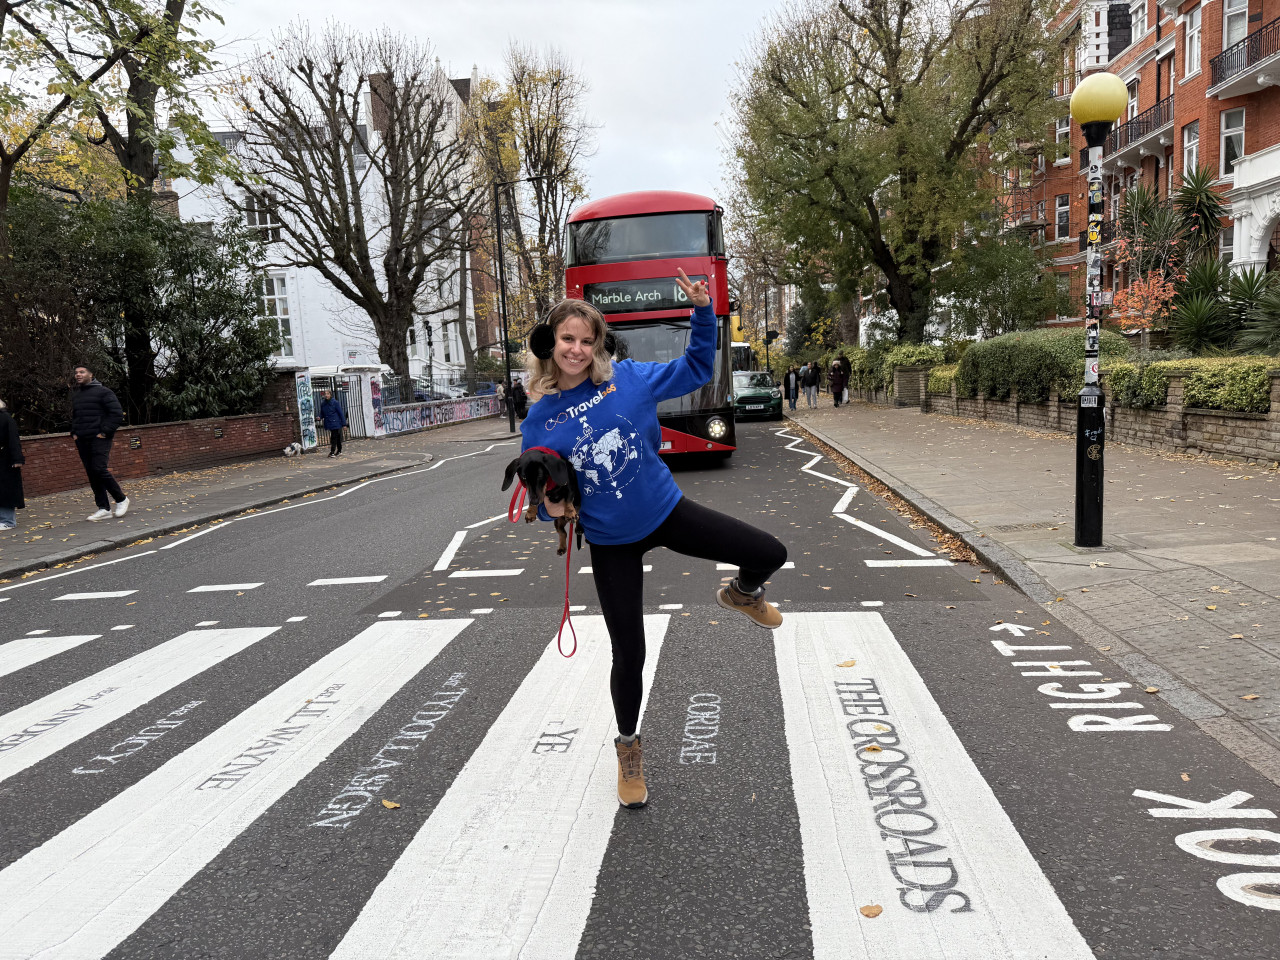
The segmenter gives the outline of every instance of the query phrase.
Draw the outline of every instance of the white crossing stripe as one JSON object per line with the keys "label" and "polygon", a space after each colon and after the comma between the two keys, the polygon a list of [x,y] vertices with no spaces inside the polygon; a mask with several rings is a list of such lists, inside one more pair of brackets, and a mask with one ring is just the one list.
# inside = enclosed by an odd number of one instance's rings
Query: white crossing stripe
{"label": "white crossing stripe", "polygon": [[209,621],[204,621],[200,622],[195,625],[197,627],[208,627],[217,625],[220,622],[215,620],[211,620]]}
{"label": "white crossing stripe", "polygon": [[27,632],[26,637],[43,635],[51,633],[51,629],[36,629]]}
{"label": "white crossing stripe", "polygon": [[[589,565],[586,565],[581,567],[578,571],[579,574],[589,574],[593,572],[593,567]],[[653,565],[642,565],[642,572],[651,572],[653,569]]]}
{"label": "white crossing stripe", "polygon": [[255,589],[263,585],[263,581],[253,583],[227,584],[201,585],[186,592],[191,593],[222,592],[242,591],[246,591]]}
{"label": "white crossing stripe", "polygon": [[102,635],[71,635],[54,637],[45,636],[27,637],[7,643],[0,647],[0,676],[8,675],[40,661],[97,638]]}
{"label": "white crossing stripe", "polygon": [[[800,827],[815,960],[892,957],[950,960],[1053,956],[1055,960],[1092,960],[1093,955],[1028,849],[879,612],[791,613],[773,635]],[[881,905],[885,915],[866,920],[859,907]],[[838,666],[856,659],[856,667]]]}
{"label": "white crossing stripe", "polygon": [[[123,624],[117,625],[111,628],[112,631],[122,631],[132,629],[136,625],[130,624]],[[210,625],[218,622],[216,621],[212,621]]]}
{"label": "white crossing stripe", "polygon": [[138,592],[137,590],[124,590],[122,591],[114,591],[73,593],[54,598],[56,600],[78,600],[97,599],[120,598],[128,596]]}
{"label": "white crossing stripe", "polygon": [[460,570],[449,574],[450,578],[478,578],[492,576],[499,576],[501,577],[521,575],[524,571],[522,567],[515,569],[493,569],[471,570]]}
{"label": "white crossing stripe", "polygon": [[470,611],[470,614],[474,615],[478,615],[492,613],[494,608],[475,608]]}
{"label": "white crossing stripe", "polygon": [[660,604],[658,609],[665,610],[679,610],[683,608],[683,604],[674,603],[672,604]]}
{"label": "white crossing stripe", "polygon": [[256,819],[355,732],[472,621],[461,619],[435,622],[377,622],[203,739],[0,873],[0,958],[101,958],[122,942]]}
{"label": "white crossing stripe", "polygon": [[124,716],[171,689],[277,631],[279,627],[191,630],[0,717],[0,782],[100,728]]}
{"label": "white crossing stripe", "polygon": [[455,533],[451,541],[442,554],[433,568],[434,571],[442,571],[448,568],[456,553],[465,539],[467,531],[463,530]]}
{"label": "white crossing stripe", "polygon": [[883,606],[883,601],[861,601],[861,606],[866,607],[879,607]]}
{"label": "white crossing stripe", "polygon": [[927,557],[935,557],[931,551],[897,536],[885,530],[847,514],[840,513],[835,515],[849,523],[873,534],[882,539],[892,543],[918,556]]}
{"label": "white crossing stripe", "polygon": [[378,614],[378,617],[382,619],[396,618],[402,615],[402,611],[396,610],[389,610]]}
{"label": "white crossing stripe", "polygon": [[[566,662],[551,642],[427,821],[376,890],[330,960],[485,958],[565,958],[574,956],[586,924],[597,876],[617,811],[616,791],[615,722],[609,693],[610,649],[602,616],[579,620],[578,654]],[[649,690],[669,619],[665,614],[644,616],[647,653],[644,686]]]}
{"label": "white crossing stripe", "polygon": [[869,559],[864,561],[868,567],[915,567],[938,566],[953,566],[952,561],[944,558],[933,558],[929,559],[874,560]]}
{"label": "white crossing stripe", "polygon": [[[716,563],[716,570],[720,571],[735,570],[740,568],[741,564],[721,563]],[[780,569],[794,569],[796,564],[792,561],[786,561]]]}
{"label": "white crossing stripe", "polygon": [[308,586],[322,586],[355,584],[374,583],[378,583],[387,579],[387,575],[380,575],[376,576],[343,577],[337,578],[323,578],[312,581]]}
{"label": "white crossing stripe", "polygon": [[307,616],[295,616],[294,617],[290,617],[285,621],[289,623],[301,622],[307,619]]}

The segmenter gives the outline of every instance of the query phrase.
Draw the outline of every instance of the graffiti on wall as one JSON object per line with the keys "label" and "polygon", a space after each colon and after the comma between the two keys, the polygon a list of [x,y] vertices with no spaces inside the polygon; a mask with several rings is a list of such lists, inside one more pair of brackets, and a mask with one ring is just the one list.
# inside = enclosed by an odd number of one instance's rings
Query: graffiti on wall
{"label": "graffiti on wall", "polygon": [[500,412],[500,404],[496,397],[488,396],[381,407],[380,399],[375,391],[375,415],[380,417],[381,429],[388,435],[426,429],[431,427],[493,415]]}
{"label": "graffiti on wall", "polygon": [[380,377],[375,375],[370,378],[370,384],[373,413],[374,436],[381,436],[385,433],[395,431],[387,431],[383,421]]}
{"label": "graffiti on wall", "polygon": [[315,412],[313,394],[309,372],[296,372],[296,391],[300,424],[301,444],[304,449],[314,449],[317,445],[317,436],[315,424]]}

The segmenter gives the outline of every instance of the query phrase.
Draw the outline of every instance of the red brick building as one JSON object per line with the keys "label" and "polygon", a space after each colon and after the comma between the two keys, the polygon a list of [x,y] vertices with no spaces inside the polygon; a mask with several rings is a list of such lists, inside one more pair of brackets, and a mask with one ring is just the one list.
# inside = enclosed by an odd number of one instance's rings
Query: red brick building
{"label": "red brick building", "polygon": [[[1106,229],[1118,214],[1124,191],[1141,181],[1165,197],[1178,188],[1183,171],[1201,164],[1214,171],[1231,211],[1221,237],[1222,256],[1236,268],[1276,268],[1280,247],[1280,90],[1280,4],[1280,0],[1081,0],[1065,7],[1051,26],[1064,65],[1053,95],[1062,102],[1064,117],[1057,122],[1055,154],[1032,157],[1032,167],[1006,184],[1008,220],[1034,231],[1053,260],[1054,270],[1069,276],[1076,316],[1058,317],[1059,322],[1079,322],[1083,313],[1086,152],[1081,130],[1064,115],[1075,84],[1090,73],[1105,69],[1122,78],[1129,90],[1128,108],[1104,146],[1103,165],[1107,205],[1103,253],[1114,253],[1114,230]],[[1103,289],[1119,290],[1126,282],[1123,270],[1104,260]]]}

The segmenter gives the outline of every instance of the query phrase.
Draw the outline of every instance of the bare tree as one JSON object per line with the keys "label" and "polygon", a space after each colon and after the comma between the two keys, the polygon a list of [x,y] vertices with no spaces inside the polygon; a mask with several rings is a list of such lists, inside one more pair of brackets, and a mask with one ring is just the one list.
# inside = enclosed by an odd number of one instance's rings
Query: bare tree
{"label": "bare tree", "polygon": [[[512,338],[522,335],[531,319],[545,315],[564,293],[564,230],[571,211],[586,194],[581,164],[590,153],[593,128],[583,113],[587,86],[564,55],[554,49],[541,52],[514,42],[506,53],[505,76],[501,85],[490,81],[481,96],[473,95],[471,116],[474,126],[471,139],[478,158],[477,169],[490,192],[498,184],[503,217],[504,243],[516,269],[508,273],[508,312],[513,321]],[[479,241],[489,245],[491,262],[496,263],[492,231]]]}
{"label": "bare tree", "polygon": [[287,254],[276,262],[314,269],[369,317],[378,338],[379,357],[399,376],[408,376],[407,336],[416,316],[456,306],[438,299],[452,285],[473,188],[467,177],[468,153],[457,132],[456,95],[426,46],[385,31],[369,36],[352,35],[332,25],[319,40],[298,26],[281,36],[271,53],[260,53],[250,83],[237,95],[246,131],[241,147],[248,176],[238,203]]}

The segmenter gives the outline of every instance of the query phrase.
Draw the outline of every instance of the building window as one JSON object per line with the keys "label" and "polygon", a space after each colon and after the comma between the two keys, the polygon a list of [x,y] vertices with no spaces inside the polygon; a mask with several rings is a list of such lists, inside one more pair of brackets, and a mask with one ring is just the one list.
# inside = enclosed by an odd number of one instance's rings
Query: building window
{"label": "building window", "polygon": [[1131,20],[1131,42],[1135,42],[1147,31],[1147,0],[1137,0],[1130,6]]}
{"label": "building window", "polygon": [[1070,234],[1070,194],[1056,196],[1055,211],[1056,222],[1055,231],[1055,239],[1060,241],[1068,238]]}
{"label": "building window", "polygon": [[1247,33],[1248,17],[1248,0],[1225,0],[1224,9],[1223,49],[1225,50],[1244,39]]}
{"label": "building window", "polygon": [[251,228],[256,228],[263,242],[278,242],[281,238],[280,221],[277,215],[273,198],[268,194],[256,194],[246,193],[244,204],[247,225]]}
{"label": "building window", "polygon": [[1220,235],[1220,258],[1222,262],[1229,264],[1234,259],[1234,221],[1222,228]]}
{"label": "building window", "polygon": [[1045,201],[1039,201],[1036,206],[1036,221],[1042,223],[1045,221],[1046,207]]}
{"label": "building window", "polygon": [[1165,155],[1164,160],[1166,171],[1166,198],[1171,197],[1174,191],[1173,174],[1173,154],[1171,152]]}
{"label": "building window", "polygon": [[413,326],[408,329],[407,342],[408,356],[412,358],[418,357],[416,330]]}
{"label": "building window", "polygon": [[1070,116],[1057,118],[1055,137],[1057,148],[1055,162],[1069,160],[1071,149],[1071,120]]}
{"label": "building window", "polygon": [[1244,132],[1245,112],[1244,108],[1225,111],[1220,114],[1221,133],[1220,154],[1221,158],[1220,177],[1234,177],[1234,169],[1244,152]]}
{"label": "building window", "polygon": [[1126,118],[1130,120],[1134,119],[1138,113],[1138,82],[1135,80],[1128,85],[1128,102]]}
{"label": "building window", "polygon": [[1184,76],[1189,76],[1199,72],[1201,68],[1201,8],[1198,6],[1186,15],[1185,23],[1186,37],[1184,55]]}
{"label": "building window", "polygon": [[1198,166],[1198,120],[1183,127],[1183,179],[1185,180],[1188,174],[1196,170]]}
{"label": "building window", "polygon": [[260,280],[260,316],[274,320],[277,326],[280,342],[273,355],[277,357],[293,357],[293,351],[289,309],[285,274],[268,274]]}

